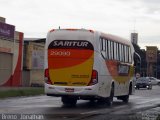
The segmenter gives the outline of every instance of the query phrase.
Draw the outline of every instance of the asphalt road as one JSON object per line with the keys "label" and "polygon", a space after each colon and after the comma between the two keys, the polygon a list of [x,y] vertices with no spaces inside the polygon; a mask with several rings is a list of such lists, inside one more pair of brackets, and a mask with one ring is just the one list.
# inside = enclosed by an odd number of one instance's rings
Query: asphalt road
{"label": "asphalt road", "polygon": [[31,119],[38,120],[44,120],[48,119],[59,120],[109,120],[141,120],[153,120],[157,118],[160,113],[160,86],[153,86],[153,90],[140,89],[142,90],[136,90],[135,94],[130,96],[130,101],[126,104],[119,100],[115,99],[112,107],[108,107],[107,105],[98,103],[97,102],[93,103],[88,102],[90,101],[79,100],[76,106],[75,107],[71,107],[63,106],[59,97],[49,97],[44,95],[40,96],[28,97],[18,97],[14,98],[2,99],[0,101],[0,119],[11,120],[7,118],[15,119],[13,120],[18,119],[22,120],[23,119],[27,120]]}

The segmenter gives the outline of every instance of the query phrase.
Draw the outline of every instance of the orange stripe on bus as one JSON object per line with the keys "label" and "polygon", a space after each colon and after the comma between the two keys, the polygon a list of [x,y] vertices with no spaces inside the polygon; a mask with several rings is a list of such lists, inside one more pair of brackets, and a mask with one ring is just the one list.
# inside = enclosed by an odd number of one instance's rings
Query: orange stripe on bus
{"label": "orange stripe on bus", "polygon": [[92,50],[81,50],[77,49],[79,50],[73,49],[49,49],[48,52],[48,62],[49,68],[56,69],[61,68],[74,66],[82,63],[89,59],[91,59],[91,58],[93,55],[94,51]]}

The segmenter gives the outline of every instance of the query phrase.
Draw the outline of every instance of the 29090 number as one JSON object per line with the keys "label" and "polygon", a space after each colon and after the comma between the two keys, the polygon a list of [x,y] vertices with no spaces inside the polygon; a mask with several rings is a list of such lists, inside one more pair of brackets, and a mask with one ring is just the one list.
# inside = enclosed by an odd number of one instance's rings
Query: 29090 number
{"label": "29090 number", "polygon": [[53,56],[70,56],[71,53],[68,51],[54,51],[54,50],[50,52],[50,55]]}

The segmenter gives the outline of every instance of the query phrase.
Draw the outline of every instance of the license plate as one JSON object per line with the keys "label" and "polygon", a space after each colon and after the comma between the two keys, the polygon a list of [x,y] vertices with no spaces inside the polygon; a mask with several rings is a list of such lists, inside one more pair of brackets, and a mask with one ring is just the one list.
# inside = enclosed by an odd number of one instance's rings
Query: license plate
{"label": "license plate", "polygon": [[65,88],[65,92],[74,92],[74,88]]}

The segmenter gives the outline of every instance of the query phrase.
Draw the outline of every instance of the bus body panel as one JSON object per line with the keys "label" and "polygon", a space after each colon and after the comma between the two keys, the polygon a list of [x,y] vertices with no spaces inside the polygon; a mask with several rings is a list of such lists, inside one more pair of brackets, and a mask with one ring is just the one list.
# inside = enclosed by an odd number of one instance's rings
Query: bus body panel
{"label": "bus body panel", "polygon": [[[48,63],[49,75],[52,82],[52,84],[56,85],[69,86],[87,86],[89,83],[91,78],[93,63],[94,52],[93,47],[91,43],[87,41],[65,40],[55,40],[52,42],[56,42],[56,44],[51,42],[49,45],[48,52]],[[80,46],[84,44],[85,42],[85,46]],[[76,44],[77,42],[77,46]],[[83,82],[82,80],[83,78]]]}
{"label": "bus body panel", "polygon": [[[106,59],[102,57],[103,55],[100,58],[105,60],[101,63],[106,63],[107,73],[110,75],[106,78],[109,79],[110,79],[111,83],[107,84],[111,86],[112,81],[114,84],[114,96],[119,96],[128,95],[129,93],[129,87],[131,83],[132,85],[133,80],[134,68],[134,64],[133,59],[134,49],[131,43],[131,42],[128,41],[122,38],[108,34],[101,33],[99,39],[105,39],[106,41],[109,40],[112,42],[120,44],[127,46],[130,48],[130,53],[131,57],[130,59],[130,63],[126,63],[118,60],[116,58],[116,60],[112,58],[108,59]],[[132,86],[132,90],[134,93],[134,91],[133,84]],[[100,75],[104,76],[102,75],[108,75],[104,73]],[[101,40],[99,43],[102,44]],[[102,52],[100,53],[103,54]],[[112,52],[111,50],[110,52]],[[114,57],[114,54],[113,55]]]}
{"label": "bus body panel", "polygon": [[[102,57],[101,48],[101,42],[99,38],[104,37],[107,39],[111,39],[114,41],[125,44],[131,48],[131,55],[134,51],[132,44],[129,42],[124,42],[123,39],[117,38],[113,36],[97,32],[92,33],[85,30],[83,32],[82,30],[78,31],[57,30],[52,32],[48,33],[47,38],[45,49],[45,69],[48,68],[51,81],[53,82],[52,85],[45,83],[45,93],[50,95],[61,96],[65,95],[80,96],[89,96],[108,97],[110,94],[111,86],[114,82],[114,96],[128,95],[130,82],[132,82],[133,76],[133,57],[131,63],[127,64],[123,64],[123,63],[112,60],[107,60]],[[63,41],[68,41],[75,41],[73,42],[80,41],[87,42],[92,45],[93,49],[89,49],[90,47],[83,48],[76,46],[71,45],[72,47],[63,46],[61,45],[65,43],[54,43],[62,46],[61,47],[53,46],[49,49],[49,47],[53,41]],[[88,86],[90,80],[92,75],[92,70],[96,70],[98,73],[98,83],[94,85]],[[64,51],[64,55],[67,55],[66,51],[68,51],[73,55],[69,57],[67,56],[59,56],[57,55],[59,51]],[[119,75],[119,69],[123,69],[128,68],[126,75]],[[63,55],[63,52],[59,54]],[[69,45],[67,42],[66,45]]]}
{"label": "bus body panel", "polygon": [[52,85],[45,83],[45,92],[47,95],[54,96],[61,96],[66,95],[81,96],[94,96],[92,97],[96,96],[100,96],[98,94],[98,84],[93,86],[86,86],[82,87],[76,86],[62,86]]}
{"label": "bus body panel", "polygon": [[102,58],[100,53],[99,52],[95,52],[95,56],[94,65],[96,69],[97,69],[99,74],[98,75],[98,89],[99,87],[98,95],[102,97],[108,97],[110,95],[110,91],[112,82],[112,78],[109,73],[107,67],[105,63],[105,60]]}
{"label": "bus body panel", "polygon": [[[98,95],[98,84],[96,85],[91,86],[87,86],[89,83],[91,78],[92,72],[92,71],[95,67],[94,66],[94,51],[97,48],[93,46],[93,44],[94,34],[90,32],[83,32],[85,31],[79,32],[71,31],[67,31],[59,32],[55,31],[52,33],[48,34],[47,39],[45,50],[45,59],[47,60],[48,64],[46,64],[46,68],[50,69],[49,70],[49,76],[51,80],[53,85],[45,84],[45,93],[50,94],[62,95],[66,94],[66,95],[70,94],[77,95],[75,94],[88,95],[94,96]],[[70,88],[74,89],[74,92],[73,92],[69,90],[68,91],[65,89],[72,89]]]}

